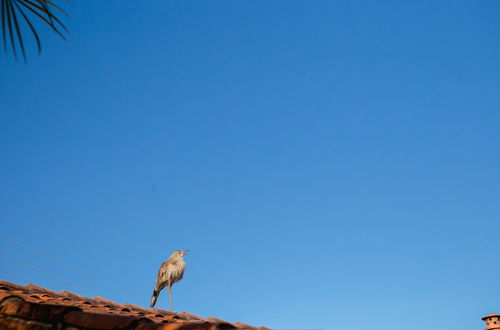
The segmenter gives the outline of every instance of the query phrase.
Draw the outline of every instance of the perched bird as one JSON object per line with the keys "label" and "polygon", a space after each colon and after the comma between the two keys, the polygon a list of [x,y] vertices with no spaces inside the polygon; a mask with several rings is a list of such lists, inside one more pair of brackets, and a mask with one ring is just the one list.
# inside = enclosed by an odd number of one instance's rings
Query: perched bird
{"label": "perched bird", "polygon": [[154,306],[161,290],[166,286],[168,286],[168,292],[170,304],[170,310],[173,310],[171,291],[172,285],[182,279],[186,266],[183,256],[188,254],[187,251],[189,250],[178,250],[173,252],[169,259],[162,264],[158,272],[157,280],[153,292],[150,304],[150,308]]}

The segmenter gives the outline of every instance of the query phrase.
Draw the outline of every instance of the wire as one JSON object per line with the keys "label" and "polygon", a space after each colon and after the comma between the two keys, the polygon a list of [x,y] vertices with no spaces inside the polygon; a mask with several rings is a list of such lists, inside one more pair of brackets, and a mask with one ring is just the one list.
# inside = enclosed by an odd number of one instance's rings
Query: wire
{"label": "wire", "polygon": [[27,246],[19,242],[4,235],[0,234],[0,238],[11,243],[23,248],[33,253],[43,257],[55,263],[57,263],[73,271],[84,275],[96,281],[109,287],[122,292],[141,300],[144,298],[130,291],[115,285],[112,283],[87,272],[79,269],[64,262],[34,249]]}
{"label": "wire", "polygon": [[27,283],[28,283],[30,282],[21,277],[7,271],[3,270],[0,269],[0,272],[4,273],[12,277]]}
{"label": "wire", "polygon": [[85,289],[74,283],[58,277],[52,274],[42,270],[30,264],[24,262],[11,256],[4,254],[0,253],[0,256],[4,257],[24,266],[32,269],[36,271],[54,279],[65,283],[75,287],[82,291],[89,293],[92,295],[96,295],[94,293]]}

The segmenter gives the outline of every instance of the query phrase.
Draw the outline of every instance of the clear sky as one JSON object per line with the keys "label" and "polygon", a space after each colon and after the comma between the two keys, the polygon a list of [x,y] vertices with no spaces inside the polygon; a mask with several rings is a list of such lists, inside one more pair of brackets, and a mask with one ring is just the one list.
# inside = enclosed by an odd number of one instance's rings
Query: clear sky
{"label": "clear sky", "polygon": [[[43,56],[31,52],[29,65],[5,56],[0,57],[0,211],[2,234],[134,293],[133,297],[2,240],[1,252],[76,284],[86,292],[5,258],[0,258],[1,278],[25,285],[20,278],[54,290],[66,289],[86,295],[99,295],[115,301],[148,306],[158,267],[176,249],[191,249],[185,278],[173,288],[175,310],[277,328],[347,330],[444,329],[467,330],[484,328],[481,316],[500,311],[498,290],[500,279],[500,0],[266,1],[186,1],[76,0],[64,6],[72,16],[64,20],[71,32],[68,43],[43,30]],[[166,291],[157,302],[160,308],[169,309]]]}

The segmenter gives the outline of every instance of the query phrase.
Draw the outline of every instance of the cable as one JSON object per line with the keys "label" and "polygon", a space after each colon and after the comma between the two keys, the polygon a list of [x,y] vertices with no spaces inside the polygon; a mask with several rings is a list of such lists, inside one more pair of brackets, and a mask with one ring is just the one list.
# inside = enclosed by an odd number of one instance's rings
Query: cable
{"label": "cable", "polygon": [[38,251],[4,235],[0,234],[0,238],[4,240],[19,246],[33,253],[43,257],[52,261],[52,262],[60,264],[73,271],[84,275],[98,282],[114,289],[122,292],[141,300],[144,298],[136,294],[123,288],[117,286],[108,281],[101,279],[98,277],[85,271],[83,271],[68,264],[64,262]]}
{"label": "cable", "polygon": [[27,283],[28,283],[30,282],[21,277],[17,276],[17,275],[4,270],[1,270],[0,268],[0,272],[4,273],[12,277]]}
{"label": "cable", "polygon": [[89,293],[92,295],[96,295],[94,293],[85,289],[74,283],[58,277],[52,274],[42,270],[30,264],[24,262],[11,256],[0,253],[0,256],[11,260],[24,266],[32,269],[45,275],[54,279],[65,283],[75,287],[82,291]]}

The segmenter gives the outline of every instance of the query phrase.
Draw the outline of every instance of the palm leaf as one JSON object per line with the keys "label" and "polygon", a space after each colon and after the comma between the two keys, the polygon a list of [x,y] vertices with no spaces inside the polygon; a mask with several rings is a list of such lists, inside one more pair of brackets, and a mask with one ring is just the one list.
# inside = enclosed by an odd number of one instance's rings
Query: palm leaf
{"label": "palm leaf", "polygon": [[20,13],[23,17],[25,21],[29,27],[32,33],[35,38],[37,45],[38,53],[41,54],[42,48],[40,39],[36,30],[26,15],[23,11],[19,9],[19,5],[16,1],[15,3],[16,7]]}
{"label": "palm leaf", "polygon": [[[40,54],[42,49],[40,38],[34,23],[34,19],[47,25],[58,35],[65,39],[65,35],[68,31],[66,27],[58,17],[54,13],[56,10],[60,15],[68,16],[64,10],[52,0],[0,0],[1,4],[0,8],[1,12],[1,24],[4,50],[7,54],[9,46],[15,58],[17,58],[18,50],[19,49],[26,63],[27,60],[26,50],[23,33],[23,30],[27,27],[35,39],[38,51]],[[25,25],[22,24],[24,21]]]}

